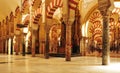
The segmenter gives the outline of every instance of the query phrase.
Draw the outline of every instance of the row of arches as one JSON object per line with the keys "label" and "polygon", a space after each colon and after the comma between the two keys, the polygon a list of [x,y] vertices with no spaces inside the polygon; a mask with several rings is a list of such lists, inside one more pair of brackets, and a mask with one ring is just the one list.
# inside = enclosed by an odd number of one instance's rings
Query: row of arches
{"label": "row of arches", "polygon": [[[87,42],[91,41],[91,43],[88,44],[87,49],[90,47],[88,46],[92,44],[92,41],[95,43],[100,45],[101,47],[102,41],[102,17],[98,9],[96,8],[89,13],[88,12],[88,17],[83,18],[82,20],[85,19],[87,20],[83,22],[85,23],[84,25],[82,21],[79,19],[82,18],[82,13],[80,18],[80,13],[79,11],[83,11],[78,7],[78,11],[76,8],[77,4],[79,7],[79,1],[77,0],[70,0],[70,5],[71,15],[73,15],[74,16],[72,26],[71,33],[72,39],[71,37],[72,44],[69,45],[72,45],[73,53],[80,53],[81,51],[80,49],[87,48],[82,45],[86,43],[81,44],[80,42],[83,41]],[[44,14],[46,13],[46,16],[47,24],[49,24],[50,30],[49,35],[50,41],[50,49],[49,49],[51,53],[61,51],[63,53],[65,53],[66,39],[66,33],[65,35],[67,25],[66,24],[64,21],[65,16],[62,15],[62,11],[66,11],[61,9],[63,8],[63,0],[51,0],[53,1],[49,1],[46,7],[46,12]],[[17,34],[15,35],[19,35],[20,28],[16,27],[16,24],[21,23],[21,20],[23,24],[27,24],[28,27],[30,23],[30,20],[35,26],[38,25],[39,25],[37,31],[37,40],[40,41],[41,41],[40,37],[44,38],[39,34],[44,33],[41,31],[41,27],[43,29],[45,25],[43,25],[44,21],[45,21],[44,18],[41,17],[45,16],[43,14],[43,9],[41,5],[42,5],[45,3],[40,0],[32,0],[32,8],[34,8],[30,11],[32,11],[32,17],[31,14],[29,12],[29,6],[30,8],[29,2],[30,1],[26,0],[23,3],[22,8],[22,12],[20,8],[21,7],[17,7],[15,11],[15,16],[13,12],[10,15],[10,22],[13,22],[9,24],[15,24],[9,29],[15,29],[13,30],[15,31],[11,30],[11,32]],[[118,10],[114,10],[112,16],[111,14],[110,23],[110,35],[111,45],[114,40],[115,43],[115,39],[112,38],[119,37],[118,34],[116,36],[115,33],[116,30],[116,33],[119,33],[119,29],[118,31],[119,25],[119,21],[120,20],[116,21],[119,15]],[[62,16],[59,18],[55,16],[56,12],[60,12],[58,14]],[[22,15],[21,17],[21,11],[23,16],[24,15],[25,15],[24,19],[19,19],[23,17]],[[8,24],[8,22],[5,22],[5,20],[1,23],[4,24]],[[55,49],[57,48],[63,48],[62,51],[60,50]],[[81,32],[88,34],[84,36]],[[8,21],[8,17],[6,17],[6,21]],[[9,31],[7,30],[6,33],[3,32],[1,32],[5,34]],[[82,38],[86,39],[87,40],[82,40]],[[114,26],[118,28],[116,28],[114,30]],[[41,48],[38,50],[41,51]],[[44,40],[41,42],[45,42]],[[73,7],[71,7],[72,4]],[[85,26],[85,27],[82,26],[86,25]],[[96,4],[95,6],[97,7]],[[117,24],[115,23],[118,22]],[[81,29],[84,28],[86,29]],[[8,28],[4,28],[6,29]],[[81,46],[81,48],[79,47]],[[43,50],[42,52],[44,52]],[[72,1],[74,2],[71,2]],[[77,13],[74,13],[75,12]],[[45,30],[44,31],[45,33]],[[61,46],[62,44],[62,47]]]}

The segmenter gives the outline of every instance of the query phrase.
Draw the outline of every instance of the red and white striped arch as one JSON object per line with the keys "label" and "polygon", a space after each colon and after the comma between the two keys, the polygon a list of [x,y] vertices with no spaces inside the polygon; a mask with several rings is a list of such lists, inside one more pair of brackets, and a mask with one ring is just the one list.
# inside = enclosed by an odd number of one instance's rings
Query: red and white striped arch
{"label": "red and white striped arch", "polygon": [[38,8],[34,13],[34,18],[33,22],[34,24],[38,24],[40,18],[42,14],[41,8]]}
{"label": "red and white striped arch", "polygon": [[[28,25],[30,21],[30,14],[26,14],[25,16],[24,14],[24,18],[22,22],[24,25]],[[33,18],[34,18],[32,15],[32,21],[33,23]]]}
{"label": "red and white striped arch", "polygon": [[97,27],[98,28],[102,29],[101,21],[99,20],[95,21],[94,22],[90,28],[89,31],[92,33],[94,33]]}
{"label": "red and white striped arch", "polygon": [[[32,21],[34,24],[38,24],[38,22],[41,16],[41,8],[38,8],[34,13],[32,17]],[[30,15],[28,15],[30,14],[26,15],[24,20],[23,21],[24,24],[28,24],[30,19]]]}
{"label": "red and white striped arch", "polygon": [[47,18],[51,18],[50,19],[54,16],[53,15],[57,8],[62,7],[63,3],[62,1],[64,0],[52,0],[52,3],[51,1],[47,8]]}
{"label": "red and white striped arch", "polygon": [[24,0],[23,5],[22,3],[22,8],[21,12],[24,12],[22,13],[27,12],[29,11],[29,7],[30,5],[28,0]]}
{"label": "red and white striped arch", "polygon": [[69,0],[69,5],[70,9],[71,9],[75,10],[79,2],[79,0]]}
{"label": "red and white striped arch", "polygon": [[99,18],[103,18],[102,17],[99,11],[95,11],[90,17],[89,20],[92,24],[93,23]]}
{"label": "red and white striped arch", "polygon": [[101,42],[102,40],[102,29],[100,28],[96,28],[94,34],[93,32],[94,36],[93,35],[94,39],[95,40],[98,42]]}
{"label": "red and white striped arch", "polygon": [[102,38],[100,34],[96,34],[94,37],[94,40],[98,42],[96,43],[101,42],[102,42]]}
{"label": "red and white striped arch", "polygon": [[114,15],[116,13],[120,15],[120,8],[114,8],[112,12]]}
{"label": "red and white striped arch", "polygon": [[[48,18],[52,19],[53,15],[57,8],[64,6],[63,5],[63,1],[65,0],[52,0],[52,3],[51,1],[47,8],[47,18]],[[69,0],[69,8],[73,10],[75,10],[79,2],[79,0]]]}

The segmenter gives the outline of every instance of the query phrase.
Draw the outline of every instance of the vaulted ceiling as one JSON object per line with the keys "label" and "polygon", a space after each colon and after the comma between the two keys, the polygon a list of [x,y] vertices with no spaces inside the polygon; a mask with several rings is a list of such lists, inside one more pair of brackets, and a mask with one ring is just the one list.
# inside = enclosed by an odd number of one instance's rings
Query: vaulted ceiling
{"label": "vaulted ceiling", "polygon": [[1,21],[7,17],[5,16],[9,16],[12,10],[13,13],[14,12],[15,12],[16,7],[21,5],[21,0],[0,0],[0,21]]}

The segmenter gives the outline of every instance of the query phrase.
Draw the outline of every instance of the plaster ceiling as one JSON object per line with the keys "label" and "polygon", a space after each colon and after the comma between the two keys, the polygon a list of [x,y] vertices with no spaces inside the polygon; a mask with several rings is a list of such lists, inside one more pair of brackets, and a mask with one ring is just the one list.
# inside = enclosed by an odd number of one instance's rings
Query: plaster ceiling
{"label": "plaster ceiling", "polygon": [[0,21],[1,21],[7,17],[5,16],[9,16],[11,12],[11,10],[14,14],[16,7],[21,5],[21,0],[0,0]]}

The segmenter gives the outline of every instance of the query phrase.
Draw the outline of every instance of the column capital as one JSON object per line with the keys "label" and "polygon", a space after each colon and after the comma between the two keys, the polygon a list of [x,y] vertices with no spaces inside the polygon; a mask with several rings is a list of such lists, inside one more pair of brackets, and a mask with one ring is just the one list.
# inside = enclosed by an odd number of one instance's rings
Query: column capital
{"label": "column capital", "polygon": [[63,16],[63,19],[60,21],[63,22],[67,25],[69,26],[72,25],[75,19],[73,18],[69,19],[68,17]]}
{"label": "column capital", "polygon": [[32,24],[32,30],[38,30],[39,26],[38,24]]}
{"label": "column capital", "polygon": [[62,15],[63,18],[62,20],[66,25],[68,20],[68,15],[67,14],[63,14],[63,17]]}
{"label": "column capital", "polygon": [[106,16],[108,12],[108,10],[111,5],[110,0],[98,0],[98,9],[103,16],[105,15]]}
{"label": "column capital", "polygon": [[99,10],[102,16],[107,17],[105,16],[109,16],[108,12],[109,14],[108,9],[104,9],[106,10]]}

